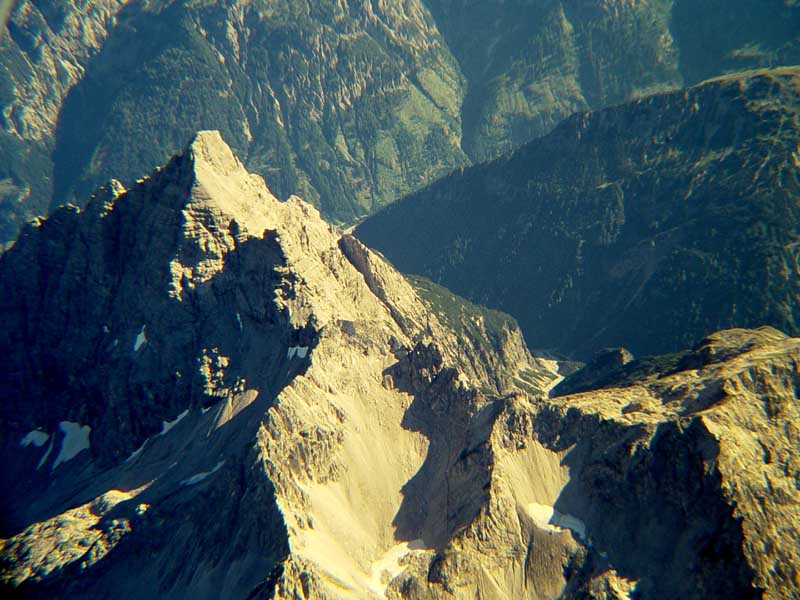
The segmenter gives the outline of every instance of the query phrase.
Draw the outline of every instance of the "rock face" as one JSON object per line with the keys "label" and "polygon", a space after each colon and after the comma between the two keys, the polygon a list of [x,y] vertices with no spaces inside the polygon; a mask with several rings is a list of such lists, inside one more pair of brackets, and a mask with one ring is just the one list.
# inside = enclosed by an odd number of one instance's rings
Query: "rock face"
{"label": "rock face", "polygon": [[753,72],[710,81],[684,91],[654,96],[618,107],[572,117],[548,135],[499,160],[456,173],[365,221],[354,234],[383,253],[402,271],[422,274],[477,302],[508,312],[518,318],[530,346],[587,356],[604,347],[628,346],[636,355],[672,352],[690,345],[709,331],[727,327],[769,324],[794,334],[800,333],[800,269],[798,265],[800,200],[800,68],[790,68]]}
{"label": "rock face", "polygon": [[492,465],[488,499],[474,521],[447,544],[430,563],[415,562],[397,582],[397,598],[769,598],[794,598],[800,589],[797,536],[800,531],[800,436],[797,394],[800,342],[768,327],[757,330],[731,330],[714,333],[685,355],[678,367],[580,394],[543,399],[532,405],[518,397],[509,400],[495,420],[488,446]]}
{"label": "rock face", "polygon": [[[674,368],[629,380],[620,386],[552,399],[535,417],[542,444],[552,449],[572,448],[565,462],[570,468],[570,481],[555,507],[580,517],[591,535],[593,546],[606,553],[609,563],[629,580],[638,580],[637,591],[642,597],[793,598],[800,586],[798,533],[800,529],[800,438],[798,398],[800,342],[768,327],[755,330],[728,330],[711,335],[683,355]],[[746,562],[725,558],[744,555]],[[660,556],[658,566],[650,561],[651,556]]]}
{"label": "rock face", "polygon": [[83,211],[65,206],[47,219],[27,226],[17,244],[0,258],[1,376],[2,528],[0,575],[4,584],[32,597],[358,598],[427,599],[661,598],[791,598],[800,591],[797,548],[800,475],[797,391],[800,342],[773,330],[721,332],[681,357],[672,373],[652,373],[623,388],[614,388],[614,364],[633,364],[621,351],[602,362],[610,388],[550,399],[545,392],[560,380],[555,362],[532,358],[511,318],[479,308],[422,279],[406,279],[354,237],[339,235],[303,200],[277,201],[258,176],[248,174],[216,132],[202,132],[181,155],[127,192],[115,181],[96,193]]}
{"label": "rock face", "polygon": [[18,0],[0,44],[0,243],[9,243],[24,220],[67,201],[79,203],[112,175],[130,185],[135,178],[167,160],[199,126],[221,130],[250,168],[267,178],[279,198],[298,193],[316,205],[329,220],[349,223],[465,164],[494,157],[547,131],[574,111],[599,108],[736,70],[800,63],[800,7],[786,0],[651,0],[647,2],[624,0],[410,0],[406,2],[245,0],[219,2],[100,0]]}
{"label": "rock face", "polygon": [[[513,320],[485,313],[433,287],[422,293],[354,238],[340,236],[303,200],[276,201],[259,177],[248,174],[216,133],[201,133],[184,153],[127,192],[114,182],[97,193],[83,211],[68,206],[26,228],[17,244],[0,259],[3,367],[2,416],[4,535],[4,579],[41,594],[222,596],[241,597],[274,587],[285,598],[302,589],[357,598],[383,594],[383,568],[394,573],[409,541],[414,554],[426,555],[471,521],[485,496],[485,476],[471,477],[465,447],[484,443],[491,420],[507,394],[542,388],[555,376],[553,364],[531,359]],[[455,331],[444,319],[465,322]]]}

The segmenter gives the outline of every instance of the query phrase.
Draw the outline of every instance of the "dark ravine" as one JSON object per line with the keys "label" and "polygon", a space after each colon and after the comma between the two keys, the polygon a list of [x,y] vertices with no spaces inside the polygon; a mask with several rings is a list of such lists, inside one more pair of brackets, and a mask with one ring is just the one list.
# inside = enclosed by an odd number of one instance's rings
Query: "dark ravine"
{"label": "dark ravine", "polygon": [[652,360],[644,370],[620,351],[603,363],[604,387],[566,396],[547,395],[559,380],[555,361],[531,357],[513,318],[476,306],[423,279],[407,279],[355,238],[338,234],[303,200],[277,201],[259,177],[248,174],[216,132],[200,132],[182,154],[126,192],[116,182],[97,192],[84,210],[65,208],[26,228],[17,244],[0,257],[1,352],[0,445],[3,495],[0,579],[6,591],[36,598],[119,597],[430,600],[752,598],[787,600],[799,594],[800,435],[797,399],[800,341],[769,328],[718,332],[676,359]]}
{"label": "dark ravine", "polygon": [[486,0],[478,3],[465,0],[425,0],[439,28],[465,75],[467,89],[462,109],[463,146],[473,161],[489,160],[551,130],[555,125],[576,111],[595,110],[652,94],[695,84],[711,77],[748,69],[800,64],[800,6],[783,0],[651,0],[643,3],[624,0]]}
{"label": "dark ravine", "polygon": [[498,160],[455,173],[371,217],[356,229],[355,235],[384,254],[400,271],[422,274],[472,300],[509,313],[519,321],[530,346],[586,357],[605,347],[625,346],[638,355],[679,351],[712,330],[769,324],[793,334],[800,333],[800,268],[798,264],[800,208],[800,67],[743,73],[707,82],[687,90],[654,96],[606,110],[575,115],[547,135]]}

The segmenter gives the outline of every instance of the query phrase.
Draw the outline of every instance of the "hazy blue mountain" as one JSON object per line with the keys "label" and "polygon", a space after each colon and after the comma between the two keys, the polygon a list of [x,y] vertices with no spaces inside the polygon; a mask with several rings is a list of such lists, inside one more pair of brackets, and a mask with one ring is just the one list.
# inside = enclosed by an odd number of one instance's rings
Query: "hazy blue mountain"
{"label": "hazy blue mountain", "polygon": [[547,135],[498,160],[458,172],[376,214],[358,227],[355,235],[381,252],[403,271],[422,274],[479,303],[509,312],[518,319],[530,346],[586,354],[607,346],[627,346],[637,353],[667,352],[690,345],[711,329],[770,324],[794,334],[800,330],[800,67],[754,72],[713,80],[689,89],[651,97],[601,111],[575,115]]}

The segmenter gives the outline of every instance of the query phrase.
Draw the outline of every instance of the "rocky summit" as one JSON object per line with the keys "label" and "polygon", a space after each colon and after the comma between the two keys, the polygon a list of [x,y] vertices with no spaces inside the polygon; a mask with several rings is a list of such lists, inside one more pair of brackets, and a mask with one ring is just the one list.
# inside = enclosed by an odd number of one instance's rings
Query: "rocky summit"
{"label": "rocky summit", "polygon": [[512,319],[477,309],[431,287],[420,291],[354,238],[339,235],[299,198],[278,202],[259,177],[248,174],[217,133],[200,133],[183,154],[127,192],[114,182],[98,192],[83,211],[68,206],[26,229],[13,249],[2,256],[2,374],[3,513],[3,579],[35,594],[236,597],[308,594],[379,598],[406,554],[426,558],[472,521],[487,497],[489,465],[483,451],[493,420],[508,396],[544,388],[555,376],[553,363],[531,358]]}
{"label": "rocky summit", "polygon": [[799,341],[771,329],[722,331],[681,355],[639,368],[621,350],[605,361],[602,385],[586,366],[572,395],[557,395],[571,384],[556,361],[531,356],[513,319],[468,303],[425,279],[405,277],[356,239],[335,231],[303,200],[277,201],[259,176],[249,174],[216,132],[203,132],[178,156],[127,191],[115,181],[97,191],[83,210],[67,206],[25,227],[17,243],[0,258],[0,380],[0,440],[3,490],[0,570],[3,586],[29,597],[364,599],[794,598],[800,593],[800,480]]}

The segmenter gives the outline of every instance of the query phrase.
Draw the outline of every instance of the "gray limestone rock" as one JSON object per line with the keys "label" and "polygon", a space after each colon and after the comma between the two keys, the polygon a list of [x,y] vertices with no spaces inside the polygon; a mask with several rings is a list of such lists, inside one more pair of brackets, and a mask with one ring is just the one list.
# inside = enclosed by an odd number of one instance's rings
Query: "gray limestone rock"
{"label": "gray limestone rock", "polygon": [[424,280],[403,277],[381,256],[324,222],[315,209],[296,197],[280,203],[259,177],[247,173],[217,132],[200,132],[182,154],[126,191],[113,182],[96,193],[83,211],[69,206],[26,228],[18,243],[0,258],[0,381],[0,483],[3,488],[0,579],[9,592],[35,597],[355,599],[736,598],[792,598],[800,586],[796,568],[800,469],[797,401],[799,341],[772,330],[720,332],[692,351],[704,360],[613,387],[549,399],[546,391],[559,381],[556,362],[531,356],[513,319],[471,304]]}

